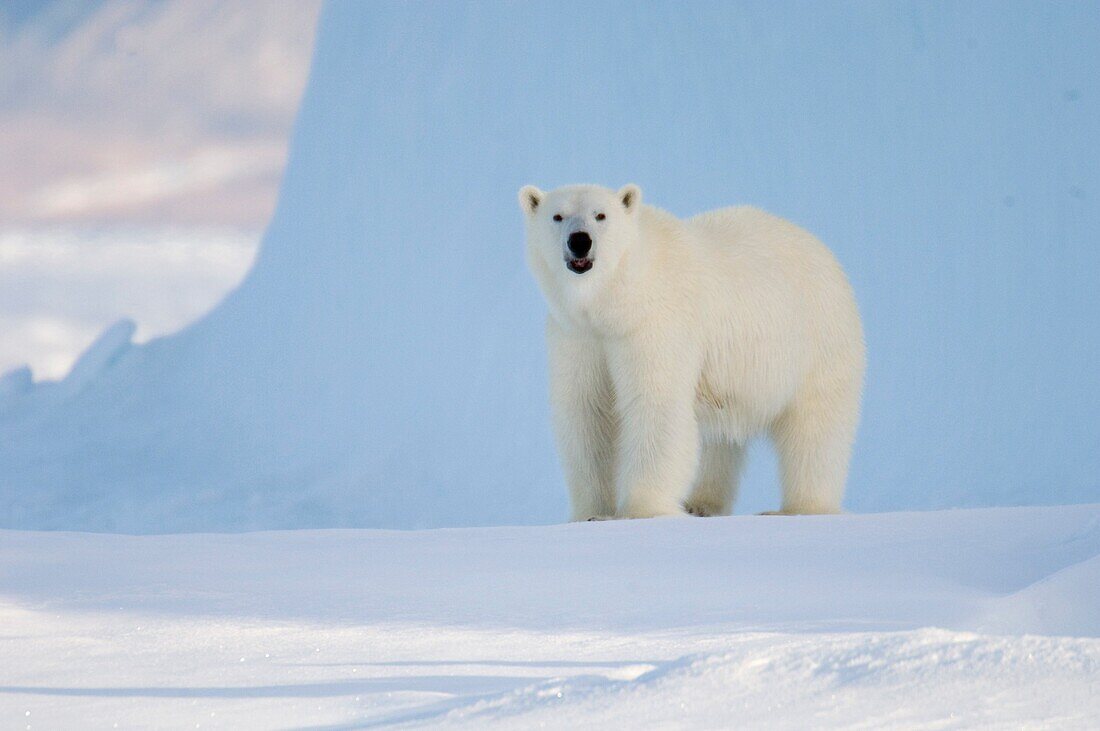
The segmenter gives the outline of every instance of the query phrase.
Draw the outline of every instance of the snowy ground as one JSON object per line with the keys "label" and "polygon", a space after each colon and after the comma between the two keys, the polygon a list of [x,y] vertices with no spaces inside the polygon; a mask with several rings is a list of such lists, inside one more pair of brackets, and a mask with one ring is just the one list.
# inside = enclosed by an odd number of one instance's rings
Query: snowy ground
{"label": "snowy ground", "polygon": [[805,518],[744,517],[401,532],[373,530],[148,536],[3,531],[0,541],[0,727],[297,727],[352,728],[408,724],[526,727],[739,727],[1096,728],[1100,714],[1100,505]]}

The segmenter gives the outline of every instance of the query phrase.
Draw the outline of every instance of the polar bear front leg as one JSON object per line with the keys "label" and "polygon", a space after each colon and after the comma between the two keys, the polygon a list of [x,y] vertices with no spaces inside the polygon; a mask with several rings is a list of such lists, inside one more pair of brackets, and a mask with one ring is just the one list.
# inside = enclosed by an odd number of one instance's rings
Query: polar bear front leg
{"label": "polar bear front leg", "polygon": [[695,388],[698,373],[690,346],[681,343],[652,341],[645,343],[617,343],[608,350],[620,427],[618,476],[619,516],[627,518],[641,518],[684,515],[683,503],[691,488],[699,464],[699,432],[694,408]]}
{"label": "polar bear front leg", "polygon": [[549,359],[551,401],[554,429],[559,455],[569,489],[571,505],[571,521],[609,518],[614,516],[616,503],[614,481],[614,451],[616,428],[611,382],[602,346],[595,338],[566,334],[551,319],[547,328]]}
{"label": "polar bear front leg", "polygon": [[739,444],[727,441],[704,443],[701,449],[700,464],[695,484],[683,507],[691,514],[702,517],[729,515],[737,495],[741,466],[744,460],[744,447]]}

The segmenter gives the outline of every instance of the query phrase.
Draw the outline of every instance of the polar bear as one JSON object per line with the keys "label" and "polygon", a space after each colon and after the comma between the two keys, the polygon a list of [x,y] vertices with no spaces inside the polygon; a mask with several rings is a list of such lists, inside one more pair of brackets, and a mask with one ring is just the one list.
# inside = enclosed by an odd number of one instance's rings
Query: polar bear
{"label": "polar bear", "polygon": [[570,494],[573,520],[730,514],[747,441],[758,433],[772,436],[780,459],[783,498],[778,514],[839,513],[860,409],[866,351],[853,291],[833,254],[811,234],[780,218],[751,207],[724,208],[683,220],[642,202],[642,191],[634,184],[615,191],[595,185],[571,185],[548,192],[526,185],[518,194],[526,218],[527,261],[548,304],[547,338],[554,431]]}

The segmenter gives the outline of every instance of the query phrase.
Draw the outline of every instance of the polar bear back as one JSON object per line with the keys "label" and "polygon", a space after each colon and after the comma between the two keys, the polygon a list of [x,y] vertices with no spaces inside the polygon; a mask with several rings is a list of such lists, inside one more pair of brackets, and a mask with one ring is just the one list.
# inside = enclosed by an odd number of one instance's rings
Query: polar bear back
{"label": "polar bear back", "polygon": [[683,221],[682,246],[692,249],[681,253],[693,261],[693,315],[705,354],[699,389],[700,417],[733,438],[743,438],[764,428],[775,419],[800,390],[831,381],[862,381],[864,354],[863,337],[854,295],[841,267],[827,247],[807,231],[783,219],[753,207],[739,206],[706,212]]}

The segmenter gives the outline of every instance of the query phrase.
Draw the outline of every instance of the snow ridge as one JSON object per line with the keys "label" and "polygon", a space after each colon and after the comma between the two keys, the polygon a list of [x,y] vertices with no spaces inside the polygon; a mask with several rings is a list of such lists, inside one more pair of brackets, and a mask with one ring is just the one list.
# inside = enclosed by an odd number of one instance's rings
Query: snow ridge
{"label": "snow ridge", "polygon": [[193,725],[359,728],[395,726],[673,728],[895,728],[970,727],[1095,728],[1100,721],[1100,579],[1100,505],[867,515],[648,520],[533,527],[408,531],[342,530],[148,536],[0,531],[0,622],[7,632],[0,681],[0,726],[24,725],[26,710],[43,727]]}

